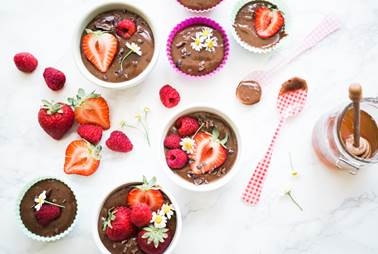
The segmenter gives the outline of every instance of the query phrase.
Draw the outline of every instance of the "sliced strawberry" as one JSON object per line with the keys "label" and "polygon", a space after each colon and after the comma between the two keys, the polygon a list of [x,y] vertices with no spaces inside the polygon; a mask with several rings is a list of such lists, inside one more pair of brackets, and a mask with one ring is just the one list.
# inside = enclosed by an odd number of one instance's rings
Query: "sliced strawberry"
{"label": "sliced strawberry", "polygon": [[80,124],[93,124],[101,126],[104,129],[109,129],[110,127],[109,107],[105,99],[98,94],[93,93],[86,95],[84,89],[79,89],[78,94],[75,98],[69,98],[68,101],[75,109],[74,112],[75,116],[75,120]]}
{"label": "sliced strawberry", "polygon": [[82,41],[82,49],[85,55],[90,62],[100,71],[104,73],[109,69],[109,67],[113,60],[117,52],[118,42],[115,36],[109,33],[106,33],[102,31],[91,31],[90,29],[86,29],[87,34],[83,36]]}
{"label": "sliced strawberry", "polygon": [[100,162],[100,156],[101,146],[93,146],[88,142],[84,140],[75,140],[69,144],[66,150],[65,160],[64,167],[64,172],[68,174],[76,174],[86,176],[93,174],[99,166]]}
{"label": "sliced strawberry", "polygon": [[218,139],[211,134],[206,132],[199,132],[194,138],[196,149],[194,153],[189,156],[194,161],[189,165],[194,174],[202,174],[210,172],[219,167],[226,161],[227,157],[227,150]]}
{"label": "sliced strawberry", "polygon": [[261,6],[257,8],[256,7],[255,14],[254,25],[256,33],[259,37],[264,39],[272,37],[280,31],[284,24],[284,18],[281,11],[275,9],[271,9],[265,6]]}
{"label": "sliced strawberry", "polygon": [[160,209],[163,204],[164,200],[163,194],[162,193],[155,184],[157,178],[153,178],[150,182],[147,181],[145,177],[143,179],[143,184],[134,188],[128,193],[127,200],[129,207],[131,207],[136,204],[144,203],[148,205],[152,211],[156,211],[156,210]]}

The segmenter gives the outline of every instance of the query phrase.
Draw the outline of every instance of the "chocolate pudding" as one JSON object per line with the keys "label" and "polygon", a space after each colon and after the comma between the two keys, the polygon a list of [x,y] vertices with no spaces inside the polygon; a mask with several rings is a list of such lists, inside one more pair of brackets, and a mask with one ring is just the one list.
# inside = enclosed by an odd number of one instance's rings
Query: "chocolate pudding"
{"label": "chocolate pudding", "polygon": [[195,10],[205,10],[211,8],[215,6],[223,0],[178,0],[181,4],[190,9]]}
{"label": "chocolate pudding", "polygon": [[[29,231],[40,236],[51,237],[60,234],[69,228],[75,219],[77,212],[77,202],[74,194],[70,188],[64,183],[55,179],[45,179],[36,183],[29,188],[24,195],[21,201],[19,209],[22,222]],[[46,191],[46,195],[48,200],[65,207],[61,209],[61,215],[56,219],[52,221],[46,226],[42,226],[37,222],[35,214],[35,198],[39,196],[44,191]]]}
{"label": "chocolate pudding", "polygon": [[308,90],[307,83],[305,80],[298,77],[293,77],[282,84],[279,95],[282,95],[286,93],[291,92],[298,90],[303,90],[307,91]]}
{"label": "chocolate pudding", "polygon": [[253,1],[249,2],[242,7],[238,12],[235,18],[233,26],[235,30],[237,35],[240,39],[242,41],[253,47],[265,49],[266,48],[270,48],[277,44],[281,39],[287,36],[285,29],[285,24],[278,33],[269,38],[260,38],[256,33],[254,24],[255,18],[255,10],[261,6],[265,6],[271,9],[278,9],[277,6],[267,1],[262,1],[256,0],[258,1]]}
{"label": "chocolate pudding", "polygon": [[[83,38],[87,33],[88,29],[95,32],[102,31],[102,32],[111,34],[117,39],[117,48],[114,56],[111,60],[111,64],[105,72],[101,71],[90,61],[88,59],[82,47],[81,48],[81,58],[88,71],[101,80],[116,83],[130,80],[136,77],[146,69],[152,59],[154,52],[154,39],[152,31],[149,25],[142,17],[137,14],[124,9],[125,10],[113,10],[102,13],[98,15],[91,21],[88,24],[83,32],[81,46],[83,42]],[[120,36],[121,33],[117,32],[120,23],[125,20],[129,20],[125,24],[124,30],[131,26],[129,21],[133,22],[135,27],[135,31],[131,31],[127,36]],[[125,58],[121,66],[122,58],[132,50],[126,46],[126,42],[130,44],[135,43],[140,49],[141,54],[132,53]],[[99,55],[101,54],[103,49],[100,46]]]}
{"label": "chocolate pudding", "polygon": [[[227,174],[232,169],[238,154],[238,144],[236,134],[226,120],[215,114],[207,112],[196,112],[186,115],[198,120],[199,128],[192,138],[195,140],[197,135],[204,133],[213,133],[214,129],[217,129],[219,133],[219,140],[227,140],[224,144],[225,152],[227,157],[221,165],[205,173],[195,173],[191,167],[191,164],[195,162],[193,159],[198,151],[188,155],[190,159],[186,165],[180,169],[172,169],[172,171],[184,179],[196,185],[207,184],[217,180]],[[169,129],[166,136],[179,133],[177,128],[174,123]],[[203,151],[206,153],[198,156],[200,157],[205,157],[209,151]],[[170,150],[165,148],[165,154]],[[201,170],[198,166],[195,168]],[[213,135],[211,139],[215,139]],[[199,144],[195,144],[195,148]]]}
{"label": "chocolate pudding", "polygon": [[262,94],[261,88],[258,82],[251,80],[246,80],[240,82],[236,90],[236,95],[239,100],[242,104],[248,105],[252,105],[259,102],[261,98],[261,94]]}
{"label": "chocolate pudding", "polygon": [[[113,241],[108,238],[103,230],[103,221],[106,217],[108,213],[109,209],[119,206],[128,206],[127,201],[128,193],[134,188],[144,183],[140,182],[134,182],[132,183],[124,184],[113,191],[109,194],[104,203],[100,212],[98,220],[98,225],[97,229],[100,238],[105,247],[107,248],[110,253],[119,254],[142,254],[144,253],[138,246],[135,234],[131,239],[120,241]],[[175,215],[167,222],[167,228],[175,235],[177,219]],[[172,203],[168,197],[163,191],[161,191],[163,195],[164,199],[164,203]]]}
{"label": "chocolate pudding", "polygon": [[354,157],[361,159],[368,159],[374,157],[378,151],[378,127],[373,117],[366,112],[362,110],[360,112],[360,134],[363,139],[367,141],[367,149],[361,150],[361,154],[357,154],[351,153],[351,149],[347,149],[348,144],[351,136],[353,138],[353,119],[354,121],[353,113],[353,109],[351,106],[345,113],[342,119],[339,130],[339,137],[343,144],[344,148],[348,153]]}
{"label": "chocolate pudding", "polygon": [[208,26],[199,24],[191,26],[185,28],[176,34],[171,45],[171,53],[175,66],[183,72],[193,76],[198,76],[210,73],[216,69],[222,63],[224,56],[224,40],[221,32]]}

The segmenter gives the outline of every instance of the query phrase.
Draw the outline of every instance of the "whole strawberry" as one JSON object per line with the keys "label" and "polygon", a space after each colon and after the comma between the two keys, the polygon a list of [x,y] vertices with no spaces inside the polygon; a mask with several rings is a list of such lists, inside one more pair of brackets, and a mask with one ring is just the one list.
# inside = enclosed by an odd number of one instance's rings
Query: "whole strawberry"
{"label": "whole strawberry", "polygon": [[135,232],[135,228],[130,219],[130,213],[131,213],[130,209],[124,206],[119,206],[115,208],[109,209],[107,216],[104,220],[102,227],[102,229],[105,233],[108,238],[113,241],[122,241],[131,238]]}
{"label": "whole strawberry", "polygon": [[54,68],[50,67],[49,67],[44,70],[43,76],[48,87],[53,90],[56,91],[62,89],[65,83],[66,79],[64,73]]}
{"label": "whole strawberry", "polygon": [[62,103],[56,103],[45,100],[42,101],[43,104],[39,111],[38,116],[38,120],[40,125],[44,130],[48,134],[53,138],[57,140],[61,139],[64,135],[72,126],[74,122],[74,113],[71,107],[66,104]]}
{"label": "whole strawberry", "polygon": [[60,217],[61,213],[61,208],[57,206],[48,204],[43,204],[39,210],[34,212],[35,217],[38,223],[39,224],[44,227],[48,225],[51,222],[55,220]]}
{"label": "whole strawberry", "polygon": [[17,68],[21,71],[26,73],[30,73],[34,71],[37,67],[38,63],[38,60],[31,54],[27,52],[20,52],[22,53],[17,53],[14,57],[14,62]]}
{"label": "whole strawberry", "polygon": [[119,131],[113,131],[108,139],[107,138],[106,144],[108,148],[114,151],[121,152],[129,152],[133,149],[133,145],[129,139],[123,132]]}
{"label": "whole strawberry", "polygon": [[147,226],[151,220],[152,216],[152,212],[150,208],[147,204],[143,203],[138,203],[132,206],[131,215],[131,220],[134,225],[138,227],[140,227]]}
{"label": "whole strawberry", "polygon": [[83,124],[78,127],[77,132],[82,138],[93,144],[98,144],[102,137],[102,133],[103,131],[102,127],[101,127],[97,125],[87,124]]}
{"label": "whole strawberry", "polygon": [[137,238],[137,242],[139,247],[144,253],[149,254],[162,254],[167,249],[171,242],[173,237],[171,231],[167,228],[157,228],[153,226],[143,228],[138,234]]}

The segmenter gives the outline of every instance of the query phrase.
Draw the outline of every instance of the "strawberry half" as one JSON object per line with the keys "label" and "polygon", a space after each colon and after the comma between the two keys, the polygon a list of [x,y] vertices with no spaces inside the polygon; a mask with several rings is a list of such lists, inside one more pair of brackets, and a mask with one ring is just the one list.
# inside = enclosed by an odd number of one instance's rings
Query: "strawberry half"
{"label": "strawberry half", "polygon": [[265,6],[261,6],[255,9],[255,14],[254,25],[256,33],[260,38],[266,39],[271,37],[278,33],[280,31],[284,24],[284,18],[281,11],[280,11],[276,9],[272,9]]}
{"label": "strawberry half", "polygon": [[75,140],[69,144],[66,150],[64,168],[64,172],[68,174],[75,174],[79,175],[88,176],[92,174],[96,171],[99,166],[100,162],[100,156],[101,146],[94,146],[88,142],[84,140]]}
{"label": "strawberry half", "polygon": [[130,208],[136,204],[144,203],[148,205],[152,211],[155,211],[161,208],[162,204],[163,206],[164,198],[162,192],[160,191],[158,186],[155,185],[156,181],[156,179],[154,176],[150,182],[149,183],[145,177],[143,177],[143,184],[138,186],[137,186],[130,191],[129,192],[127,198],[127,202]]}
{"label": "strawberry half", "polygon": [[115,36],[109,33],[101,31],[93,31],[89,29],[86,29],[87,34],[83,36],[82,41],[82,48],[83,52],[88,60],[100,71],[104,73],[108,70],[116,54],[118,46],[118,42]]}
{"label": "strawberry half", "polygon": [[194,174],[202,174],[210,172],[219,167],[226,161],[227,157],[227,151],[224,145],[227,141],[228,137],[227,136],[222,140],[218,140],[219,135],[219,131],[216,129],[214,129],[212,134],[203,131],[196,134],[194,138],[196,148],[194,153],[190,155],[190,159],[194,161],[189,165]]}
{"label": "strawberry half", "polygon": [[80,124],[92,124],[101,126],[104,129],[109,129],[110,127],[109,107],[105,99],[98,94],[95,94],[93,90],[92,94],[86,95],[84,90],[80,88],[76,97],[72,98],[68,98],[68,102],[75,108],[74,112],[75,116],[75,120]]}

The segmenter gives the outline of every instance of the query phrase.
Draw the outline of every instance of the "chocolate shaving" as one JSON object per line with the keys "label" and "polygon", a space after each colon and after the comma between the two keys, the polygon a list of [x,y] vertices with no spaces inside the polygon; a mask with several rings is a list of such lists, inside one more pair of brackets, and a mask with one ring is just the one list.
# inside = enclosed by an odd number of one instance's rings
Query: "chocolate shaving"
{"label": "chocolate shaving", "polygon": [[184,47],[183,46],[187,43],[185,41],[181,41],[175,44],[177,45],[174,45],[178,48]]}

